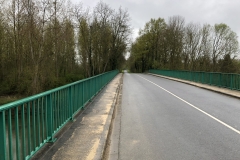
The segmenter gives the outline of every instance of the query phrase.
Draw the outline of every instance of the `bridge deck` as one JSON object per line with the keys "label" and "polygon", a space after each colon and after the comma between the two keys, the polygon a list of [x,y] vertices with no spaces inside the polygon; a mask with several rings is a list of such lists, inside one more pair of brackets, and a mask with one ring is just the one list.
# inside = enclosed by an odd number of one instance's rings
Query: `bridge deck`
{"label": "bridge deck", "polygon": [[[93,99],[93,100],[86,108],[82,113],[77,116],[75,121],[64,128],[62,132],[57,135],[58,140],[54,144],[50,144],[41,152],[34,157],[34,159],[51,159],[55,160],[62,159],[62,160],[69,159],[101,159],[102,154],[106,143],[107,136],[112,118],[114,105],[116,101],[116,97],[118,89],[122,75],[120,74],[114,78],[115,79],[108,84],[98,96]],[[161,77],[189,84],[217,92],[240,98],[240,92],[222,88],[182,80],[166,77],[161,76]],[[122,135],[122,141],[126,140]],[[125,116],[124,120],[128,119]],[[125,87],[129,84],[125,84]],[[128,150],[128,147],[124,148]],[[132,125],[129,126],[131,129]],[[110,148],[110,153],[112,152]]]}
{"label": "bridge deck", "polygon": [[[118,141],[118,145],[115,150],[119,151],[117,156],[119,160],[132,159],[142,160],[149,159],[174,160],[179,159],[190,160],[194,159],[199,160],[203,159],[207,160],[218,159],[240,159],[240,141],[239,137],[240,131],[240,123],[239,119],[240,111],[240,99],[220,94],[204,89],[186,84],[166,79],[145,74],[137,74],[125,73],[123,81],[121,106],[119,110],[120,116],[120,131],[119,136],[115,139],[111,137],[111,142]],[[236,91],[227,90],[231,93]],[[203,86],[208,87],[214,88],[213,86]],[[217,92],[219,88],[215,88]]]}

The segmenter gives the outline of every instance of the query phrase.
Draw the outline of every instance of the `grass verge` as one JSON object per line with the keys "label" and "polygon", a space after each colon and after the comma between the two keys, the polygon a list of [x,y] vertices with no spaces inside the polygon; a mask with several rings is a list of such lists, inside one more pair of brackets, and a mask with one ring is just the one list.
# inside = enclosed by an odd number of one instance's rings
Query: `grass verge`
{"label": "grass verge", "polygon": [[15,101],[19,99],[22,99],[16,96],[0,96],[0,106],[11,102]]}

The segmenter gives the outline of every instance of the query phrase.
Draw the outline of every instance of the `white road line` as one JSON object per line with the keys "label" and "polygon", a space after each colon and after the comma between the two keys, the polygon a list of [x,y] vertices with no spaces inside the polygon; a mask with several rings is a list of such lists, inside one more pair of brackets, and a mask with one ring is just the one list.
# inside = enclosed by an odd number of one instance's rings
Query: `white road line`
{"label": "white road line", "polygon": [[226,127],[239,134],[240,134],[240,131],[236,129],[231,126],[220,120],[208,113],[202,110],[190,103],[174,94],[160,86],[153,82],[141,76],[138,76],[153,84],[165,91],[172,95],[173,96],[177,98],[187,104],[199,111],[213,119]]}

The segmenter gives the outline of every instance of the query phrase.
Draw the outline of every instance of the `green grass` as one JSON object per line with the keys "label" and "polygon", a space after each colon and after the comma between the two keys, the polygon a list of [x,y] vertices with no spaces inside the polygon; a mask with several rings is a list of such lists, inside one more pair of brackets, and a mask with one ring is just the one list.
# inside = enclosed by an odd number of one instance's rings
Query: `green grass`
{"label": "green grass", "polygon": [[0,96],[0,106],[4,104],[6,104],[17,100],[21,98],[14,96]]}

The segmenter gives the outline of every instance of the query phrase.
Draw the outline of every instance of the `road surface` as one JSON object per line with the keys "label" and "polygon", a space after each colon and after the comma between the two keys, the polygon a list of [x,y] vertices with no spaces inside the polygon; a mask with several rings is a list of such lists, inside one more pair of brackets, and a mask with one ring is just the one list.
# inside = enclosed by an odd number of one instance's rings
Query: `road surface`
{"label": "road surface", "polygon": [[123,82],[119,140],[118,156],[120,160],[203,160],[240,160],[240,100],[227,96],[182,83],[144,74],[133,74],[125,73]]}

